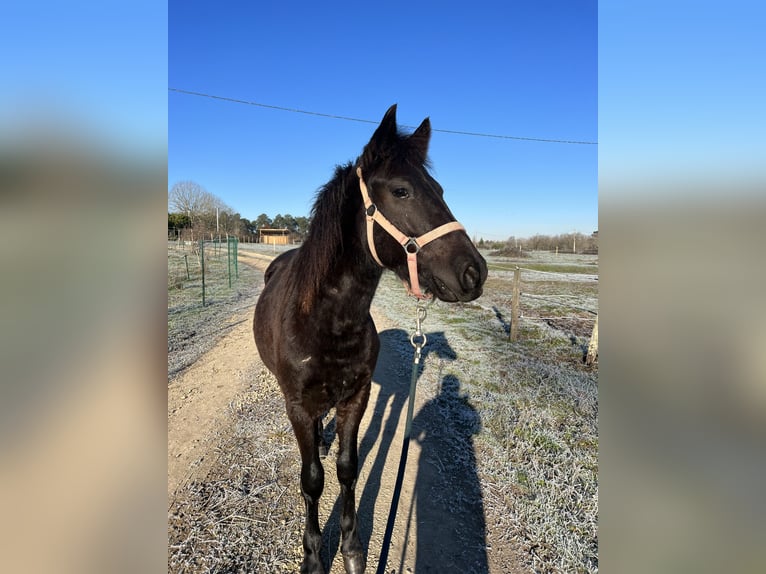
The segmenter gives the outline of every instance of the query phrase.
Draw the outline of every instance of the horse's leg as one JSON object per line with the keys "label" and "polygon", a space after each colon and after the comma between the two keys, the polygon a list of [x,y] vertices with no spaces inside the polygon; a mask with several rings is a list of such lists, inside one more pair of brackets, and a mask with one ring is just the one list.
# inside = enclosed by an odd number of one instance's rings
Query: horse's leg
{"label": "horse's leg", "polygon": [[318,449],[317,422],[300,409],[294,408],[288,413],[298,444],[302,460],[301,477],[301,491],[305,501],[306,511],[306,518],[303,539],[304,557],[300,570],[300,574],[325,574],[320,555],[322,540],[318,517],[318,503],[324,487],[324,470],[320,461]]}
{"label": "horse's leg", "polygon": [[358,455],[357,446],[359,425],[368,401],[370,390],[369,382],[355,395],[346,401],[337,405],[336,413],[338,442],[337,471],[338,479],[341,487],[342,507],[340,521],[342,538],[341,543],[341,551],[343,555],[345,569],[348,574],[363,574],[366,565],[364,550],[359,538],[355,502],[355,491],[358,469]]}

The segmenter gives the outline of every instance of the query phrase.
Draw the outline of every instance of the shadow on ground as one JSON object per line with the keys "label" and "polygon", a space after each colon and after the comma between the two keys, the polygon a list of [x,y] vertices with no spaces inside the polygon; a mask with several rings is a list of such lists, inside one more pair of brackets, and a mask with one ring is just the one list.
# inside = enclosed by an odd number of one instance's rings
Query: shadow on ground
{"label": "shadow on ground", "polygon": [[[407,539],[414,537],[416,550],[415,573],[487,573],[486,532],[483,503],[472,436],[481,430],[480,416],[460,392],[460,380],[452,374],[441,379],[439,393],[417,410],[412,427],[412,439],[421,445],[420,460],[409,458],[408,465],[417,465],[412,505],[401,499],[396,518],[397,530],[405,529],[403,548],[407,548]],[[375,514],[375,505],[381,492],[381,479],[398,424],[405,413],[409,389],[412,349],[407,333],[399,328],[380,332],[381,348],[373,383],[379,385],[377,399],[367,407],[372,410],[372,420],[359,442],[359,464],[361,469],[377,442],[379,446],[362,491],[357,493],[360,537],[367,550],[368,561],[367,572],[374,572],[381,548],[367,548],[375,522],[382,532],[388,516]],[[323,553],[328,571],[338,552],[340,532],[339,525],[341,502],[337,500],[324,528]],[[418,378],[430,354],[445,360],[455,360],[456,355],[442,332],[429,333]],[[406,557],[391,554],[391,559],[400,561],[399,570],[404,571]],[[398,451],[388,464],[398,464]],[[380,506],[389,509],[390,498]],[[384,417],[390,402],[390,416]],[[335,428],[332,420],[326,430]]]}

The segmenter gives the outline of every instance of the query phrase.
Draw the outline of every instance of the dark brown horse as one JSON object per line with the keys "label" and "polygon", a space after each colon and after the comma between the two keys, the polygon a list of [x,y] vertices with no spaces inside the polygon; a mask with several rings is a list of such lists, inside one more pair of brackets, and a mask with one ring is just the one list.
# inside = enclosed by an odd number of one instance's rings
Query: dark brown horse
{"label": "dark brown horse", "polygon": [[307,238],[301,247],[278,256],[265,272],[265,285],[255,310],[254,336],[263,363],[274,373],[284,394],[287,414],[297,439],[302,462],[301,489],[306,505],[302,573],[323,573],[318,503],[324,484],[324,472],[320,459],[323,414],[335,406],[338,442],[337,473],[341,489],[341,549],[348,574],[364,573],[366,561],[358,533],[354,491],[358,470],[357,437],[361,419],[366,407],[380,342],[369,309],[384,267],[393,270],[416,296],[424,297],[421,291],[447,302],[472,300],[480,296],[487,273],[486,264],[444,202],[442,186],[427,172],[427,153],[431,132],[428,118],[408,137],[397,130],[395,105],[389,109],[356,163],[337,167],[333,179],[318,191]]}

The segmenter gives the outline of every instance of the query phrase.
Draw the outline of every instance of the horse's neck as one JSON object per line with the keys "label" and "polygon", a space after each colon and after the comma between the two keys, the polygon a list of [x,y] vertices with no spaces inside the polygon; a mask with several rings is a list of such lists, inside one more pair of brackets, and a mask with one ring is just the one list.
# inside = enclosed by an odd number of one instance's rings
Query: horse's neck
{"label": "horse's neck", "polygon": [[[314,307],[317,317],[326,317],[330,315],[351,319],[359,315],[367,315],[383,271],[372,258],[367,250],[362,198],[358,179],[349,166],[337,170],[336,177],[344,179],[331,182],[323,193],[330,194],[321,198],[324,203],[316,205],[312,225],[320,226],[313,229],[293,264],[295,276],[304,277],[305,285],[316,285],[316,291],[306,290],[303,297],[308,297],[309,308]],[[334,230],[330,227],[334,225],[339,225]]]}
{"label": "horse's neck", "polygon": [[382,269],[373,262],[359,241],[352,240],[345,243],[343,251],[328,275],[326,283],[326,288],[322,290],[322,296],[326,297],[333,304],[337,305],[335,312],[340,315],[354,315],[368,312],[382,274]]}

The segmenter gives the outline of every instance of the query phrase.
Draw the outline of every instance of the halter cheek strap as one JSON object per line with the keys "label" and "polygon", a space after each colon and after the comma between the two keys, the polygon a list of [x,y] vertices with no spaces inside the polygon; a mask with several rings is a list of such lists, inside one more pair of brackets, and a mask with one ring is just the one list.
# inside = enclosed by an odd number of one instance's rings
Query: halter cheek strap
{"label": "halter cheek strap", "polygon": [[381,267],[385,267],[378,257],[373,239],[374,224],[377,223],[403,247],[406,253],[410,282],[410,289],[413,295],[419,299],[427,298],[420,290],[417,269],[417,253],[428,243],[448,233],[455,231],[464,231],[464,227],[457,221],[450,222],[440,226],[418,237],[411,237],[404,234],[385,217],[371,200],[365,183],[362,176],[361,168],[357,167],[356,173],[359,178],[366,216],[366,232],[369,250],[374,259]]}

